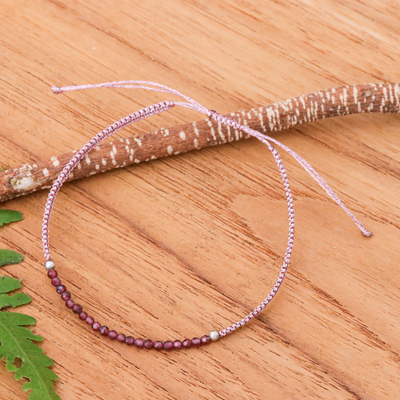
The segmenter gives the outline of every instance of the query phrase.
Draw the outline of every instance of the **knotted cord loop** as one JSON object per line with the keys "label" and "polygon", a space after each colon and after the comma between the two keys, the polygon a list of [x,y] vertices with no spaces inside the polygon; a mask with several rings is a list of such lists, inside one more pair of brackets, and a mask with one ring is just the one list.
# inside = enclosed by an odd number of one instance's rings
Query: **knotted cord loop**
{"label": "knotted cord loop", "polygon": [[294,235],[295,219],[293,205],[293,199],[287,174],[280,155],[271,142],[282,148],[298,161],[301,166],[309,173],[335,202],[344,210],[360,229],[363,235],[368,237],[372,235],[343,203],[333,190],[311,165],[298,154],[277,140],[243,125],[239,121],[223,115],[213,110],[208,109],[193,99],[172,88],[154,82],[134,80],[130,81],[108,82],[99,84],[59,87],[53,86],[53,92],[57,94],[62,92],[100,88],[118,88],[150,90],[174,95],[182,97],[187,102],[165,101],[141,109],[116,122],[98,134],[82,147],[67,164],[54,182],[47,199],[43,220],[42,231],[42,239],[44,254],[47,261],[52,263],[49,246],[49,226],[51,214],[57,193],[69,175],[86,154],[103,140],[124,127],[152,115],[161,113],[175,106],[180,106],[194,110],[204,114],[222,124],[230,126],[237,130],[241,130],[254,137],[266,144],[274,159],[280,173],[284,188],[288,207],[289,229],[287,247],[280,272],[276,282],[269,294],[252,312],[236,323],[218,332],[219,336],[225,336],[242,326],[262,311],[274,297],[283,283],[290,261],[294,243]]}

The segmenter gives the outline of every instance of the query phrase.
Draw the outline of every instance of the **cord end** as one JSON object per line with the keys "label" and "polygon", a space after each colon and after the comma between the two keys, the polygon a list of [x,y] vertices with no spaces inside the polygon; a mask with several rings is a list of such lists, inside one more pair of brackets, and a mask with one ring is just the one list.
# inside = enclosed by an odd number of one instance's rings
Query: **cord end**
{"label": "cord end", "polygon": [[52,86],[52,91],[56,94],[62,93],[63,92],[62,88],[56,86]]}
{"label": "cord end", "polygon": [[362,231],[363,236],[367,237],[371,237],[373,234],[373,233],[365,229],[363,230]]}

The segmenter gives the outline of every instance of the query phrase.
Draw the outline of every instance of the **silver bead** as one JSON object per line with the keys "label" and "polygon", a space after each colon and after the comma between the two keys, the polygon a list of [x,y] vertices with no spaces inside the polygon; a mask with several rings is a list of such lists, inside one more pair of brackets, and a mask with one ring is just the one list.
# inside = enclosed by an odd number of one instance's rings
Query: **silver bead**
{"label": "silver bead", "polygon": [[53,269],[54,269],[55,264],[54,263],[53,261],[48,261],[45,263],[45,267],[47,271],[49,271]]}
{"label": "silver bead", "polygon": [[219,338],[220,337],[218,331],[211,331],[209,335],[209,336],[212,342],[213,341],[217,341]]}

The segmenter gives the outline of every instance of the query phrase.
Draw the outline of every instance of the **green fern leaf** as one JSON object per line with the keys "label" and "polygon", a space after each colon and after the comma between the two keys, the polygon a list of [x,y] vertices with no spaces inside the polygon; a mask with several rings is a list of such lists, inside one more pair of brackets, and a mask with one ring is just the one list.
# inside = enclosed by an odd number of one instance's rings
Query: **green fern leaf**
{"label": "green fern leaf", "polygon": [[0,249],[0,267],[11,264],[15,264],[19,263],[23,260],[24,256],[11,250],[5,249]]}
{"label": "green fern leaf", "polygon": [[[15,373],[15,379],[27,378],[30,381],[23,383],[23,390],[27,391],[31,390],[29,400],[61,400],[54,390],[53,382],[59,378],[50,368],[54,363],[49,357],[45,356],[42,348],[33,343],[33,341],[43,341],[42,337],[34,334],[25,326],[31,326],[35,325],[36,321],[33,317],[23,314],[3,311],[3,308],[10,307],[17,307],[28,303],[32,300],[28,295],[21,293],[17,293],[11,296],[9,293],[21,287],[20,280],[9,277],[1,276],[0,282],[0,359],[6,358],[6,368],[10,371]],[[19,359],[23,364],[19,367],[15,366],[14,362]]]}
{"label": "green fern leaf", "polygon": [[2,224],[7,224],[13,222],[20,221],[24,218],[22,218],[22,213],[18,211],[16,211],[1,209],[0,212],[0,226],[4,225]]}

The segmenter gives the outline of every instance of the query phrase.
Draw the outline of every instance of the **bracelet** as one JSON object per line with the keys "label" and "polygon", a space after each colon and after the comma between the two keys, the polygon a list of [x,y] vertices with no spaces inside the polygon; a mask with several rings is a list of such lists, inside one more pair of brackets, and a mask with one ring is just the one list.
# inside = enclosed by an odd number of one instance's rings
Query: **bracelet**
{"label": "bracelet", "polygon": [[[100,84],[62,87],[53,87],[54,93],[95,88],[118,88],[141,89],[162,92],[183,97],[187,102],[165,101],[141,109],[114,123],[99,133],[80,149],[65,166],[51,187],[45,207],[42,226],[42,242],[44,254],[46,260],[45,265],[48,277],[68,309],[79,316],[79,319],[90,325],[94,331],[98,331],[101,335],[138,348],[166,350],[203,346],[219,339],[235,331],[257,316],[273,299],[283,283],[290,261],[294,243],[294,233],[295,221],[293,205],[293,199],[286,171],[279,153],[270,142],[274,143],[292,155],[300,164],[319,184],[336,203],[344,210],[360,229],[363,235],[368,237],[372,235],[342,202],[322,177],[315,171],[313,167],[298,154],[277,140],[250,128],[233,119],[208,109],[189,97],[182,94],[178,91],[157,83],[145,81],[121,81]],[[275,284],[266,298],[251,312],[239,321],[219,331],[214,329],[208,334],[191,339],[162,341],[138,338],[111,330],[106,326],[97,321],[84,310],[82,305],[75,303],[70,293],[59,277],[50,253],[49,242],[49,226],[51,214],[56,197],[63,184],[73,170],[86,155],[102,141],[124,127],[145,118],[168,110],[175,106],[181,106],[201,112],[217,122],[237,131],[241,130],[251,136],[255,137],[268,146],[276,163],[281,176],[286,196],[288,208],[289,228],[287,246],[281,269]]]}

